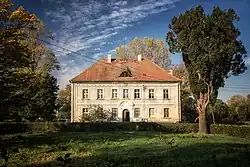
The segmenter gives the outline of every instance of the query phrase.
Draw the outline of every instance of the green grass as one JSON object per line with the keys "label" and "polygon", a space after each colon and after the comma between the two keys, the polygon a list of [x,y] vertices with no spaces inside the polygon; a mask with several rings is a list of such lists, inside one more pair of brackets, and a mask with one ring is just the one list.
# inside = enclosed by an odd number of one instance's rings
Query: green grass
{"label": "green grass", "polygon": [[[156,166],[162,167],[163,166],[204,166],[208,167],[219,166],[250,166],[250,147],[248,152],[248,145],[250,146],[250,140],[246,138],[240,138],[218,135],[209,135],[201,136],[197,134],[167,134],[156,132],[108,132],[98,133],[76,132],[69,133],[65,132],[57,132],[59,133],[37,134],[31,134],[21,135],[25,138],[14,139],[11,135],[1,137],[1,141],[8,141],[14,147],[19,147],[19,153],[10,153],[9,166],[26,166],[30,167],[41,166],[62,166],[62,164],[55,159],[70,152],[72,160],[67,166],[107,166],[122,167],[143,166],[147,167]],[[217,157],[212,158],[212,154]]]}

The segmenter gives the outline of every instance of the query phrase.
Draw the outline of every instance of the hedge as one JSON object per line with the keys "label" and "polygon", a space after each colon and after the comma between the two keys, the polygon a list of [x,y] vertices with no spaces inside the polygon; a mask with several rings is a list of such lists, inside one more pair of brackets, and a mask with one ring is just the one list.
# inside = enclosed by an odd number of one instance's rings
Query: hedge
{"label": "hedge", "polygon": [[0,123],[0,134],[13,134],[17,133],[32,132],[30,133],[39,132],[52,131],[56,131],[60,129],[61,125],[57,123],[52,123],[38,122],[34,122],[32,123]]}
{"label": "hedge", "polygon": [[171,133],[189,133],[194,132],[192,133],[198,132],[198,125],[196,124],[186,124],[180,123],[182,124],[165,123],[145,122],[108,122],[106,123],[72,123],[67,125],[67,127],[65,127],[61,130],[66,131],[114,131],[159,131]]}
{"label": "hedge", "polygon": [[[68,124],[62,123],[54,123],[56,122],[46,123],[37,122],[35,123],[0,123],[0,134],[9,134],[29,132],[31,133],[38,132],[59,131],[72,132],[70,131],[81,132],[89,132],[112,131],[159,131],[169,133],[197,133],[199,129],[198,124],[182,123],[166,123],[144,122],[116,122],[94,123],[72,123]],[[210,132],[213,134],[222,134],[231,136],[246,137],[250,137],[250,125],[228,125],[222,124],[224,125],[210,125]]]}
{"label": "hedge", "polygon": [[182,123],[178,124],[165,123],[145,122],[116,122],[94,123],[72,123],[68,124],[62,123],[52,123],[37,122],[35,123],[0,123],[0,134],[9,134],[29,132],[34,133],[34,132],[57,131],[64,131],[68,132],[71,131],[84,132],[88,131],[89,132],[112,131],[160,131],[170,133],[193,133],[198,132],[198,125],[196,124],[186,124]]}
{"label": "hedge", "polygon": [[210,129],[212,134],[222,134],[231,136],[242,137],[250,137],[250,126],[248,125],[231,125],[219,124],[217,125],[211,125]]}

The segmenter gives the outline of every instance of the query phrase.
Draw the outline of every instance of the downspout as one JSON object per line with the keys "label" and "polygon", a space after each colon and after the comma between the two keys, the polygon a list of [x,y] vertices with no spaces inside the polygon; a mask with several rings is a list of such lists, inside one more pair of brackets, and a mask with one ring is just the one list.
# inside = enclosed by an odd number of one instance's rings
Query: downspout
{"label": "downspout", "polygon": [[180,123],[182,119],[181,116],[182,118],[181,109],[181,96],[180,98],[181,94],[180,85],[181,84],[179,81],[178,86],[178,109],[179,117],[179,121]]}
{"label": "downspout", "polygon": [[74,87],[74,83],[71,83],[71,122],[74,122],[74,94],[75,92]]}
{"label": "downspout", "polygon": [[[143,85],[143,107],[144,113],[146,113],[145,110],[145,93],[146,87],[147,86]],[[144,121],[145,121],[145,120],[144,119]]]}

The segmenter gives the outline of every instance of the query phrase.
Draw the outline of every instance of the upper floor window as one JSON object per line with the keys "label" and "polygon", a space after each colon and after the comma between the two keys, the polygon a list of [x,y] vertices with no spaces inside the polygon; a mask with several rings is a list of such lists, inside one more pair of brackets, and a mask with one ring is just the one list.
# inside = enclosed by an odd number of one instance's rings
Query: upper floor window
{"label": "upper floor window", "polygon": [[82,96],[83,99],[88,99],[88,89],[83,89]]}
{"label": "upper floor window", "polygon": [[97,99],[103,99],[104,97],[103,93],[103,89],[97,89]]}
{"label": "upper floor window", "polygon": [[140,115],[140,108],[135,108],[134,111],[134,118],[138,118]]}
{"label": "upper floor window", "polygon": [[155,98],[154,93],[154,89],[149,89],[149,99],[154,99]]}
{"label": "upper floor window", "polygon": [[155,116],[154,115],[154,108],[149,108],[149,117]]}
{"label": "upper floor window", "polygon": [[118,95],[118,92],[117,94],[118,90],[116,89],[112,89],[112,99],[117,99]]}
{"label": "upper floor window", "polygon": [[140,89],[134,89],[134,99],[139,99],[140,97]]}
{"label": "upper floor window", "polygon": [[169,99],[169,93],[168,89],[163,89],[163,99]]}
{"label": "upper floor window", "polygon": [[118,114],[118,108],[112,108],[112,117],[111,115],[112,119],[117,118]]}
{"label": "upper floor window", "polygon": [[169,118],[169,108],[164,108],[164,118]]}
{"label": "upper floor window", "polygon": [[123,98],[128,98],[129,97],[128,94],[128,89],[123,89]]}

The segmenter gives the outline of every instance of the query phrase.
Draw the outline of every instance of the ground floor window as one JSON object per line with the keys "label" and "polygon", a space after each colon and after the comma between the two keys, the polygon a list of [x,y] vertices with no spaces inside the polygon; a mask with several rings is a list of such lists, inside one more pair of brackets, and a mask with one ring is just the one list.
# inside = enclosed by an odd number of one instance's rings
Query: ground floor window
{"label": "ground floor window", "polygon": [[134,111],[134,118],[138,118],[140,115],[140,108],[135,108]]}
{"label": "ground floor window", "polygon": [[149,117],[155,116],[154,115],[154,108],[149,108]]}
{"label": "ground floor window", "polygon": [[169,118],[169,108],[164,108],[164,118]]}
{"label": "ground floor window", "polygon": [[117,118],[118,114],[118,108],[112,108],[112,117],[111,115],[112,119]]}
{"label": "ground floor window", "polygon": [[83,108],[82,111],[82,115],[85,116],[89,114],[88,109],[89,108]]}

